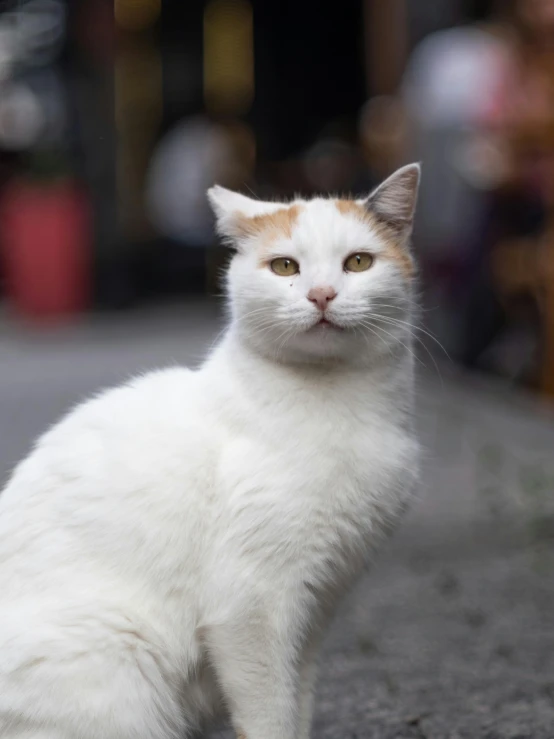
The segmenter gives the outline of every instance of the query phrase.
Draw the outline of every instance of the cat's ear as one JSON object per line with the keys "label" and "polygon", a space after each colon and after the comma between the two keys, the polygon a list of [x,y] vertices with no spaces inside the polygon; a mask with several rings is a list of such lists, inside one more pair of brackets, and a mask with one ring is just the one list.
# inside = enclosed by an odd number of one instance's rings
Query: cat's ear
{"label": "cat's ear", "polygon": [[234,244],[249,233],[248,225],[254,218],[272,213],[283,208],[283,204],[256,200],[220,186],[216,184],[206,192],[216,219],[217,232],[226,239]]}
{"label": "cat's ear", "polygon": [[362,203],[374,217],[392,230],[398,240],[402,243],[407,243],[412,230],[421,172],[421,166],[417,163],[404,166],[396,171],[377,188]]}

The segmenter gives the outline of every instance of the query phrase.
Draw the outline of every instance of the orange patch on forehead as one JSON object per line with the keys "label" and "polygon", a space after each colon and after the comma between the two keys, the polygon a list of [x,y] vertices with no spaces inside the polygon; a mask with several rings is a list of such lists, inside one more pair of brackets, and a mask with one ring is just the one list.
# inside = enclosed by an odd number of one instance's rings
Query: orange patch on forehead
{"label": "orange patch on forehead", "polygon": [[406,278],[411,279],[415,273],[415,267],[414,262],[408,250],[396,241],[394,230],[378,219],[366,208],[362,205],[352,200],[336,200],[335,204],[338,210],[341,214],[346,216],[350,215],[367,224],[372,230],[376,232],[382,242],[384,248],[384,252],[383,256],[391,261],[395,262]]}
{"label": "orange patch on forehead", "polygon": [[369,214],[367,210],[363,206],[356,202],[351,200],[336,200],[335,204],[337,208],[342,215],[352,215],[364,221],[370,221]]}
{"label": "orange patch on forehead", "polygon": [[263,233],[268,240],[272,240],[281,237],[290,238],[299,214],[301,210],[301,206],[297,205],[285,206],[271,213],[251,217],[243,216],[238,216],[237,228],[242,236],[247,237],[256,236]]}

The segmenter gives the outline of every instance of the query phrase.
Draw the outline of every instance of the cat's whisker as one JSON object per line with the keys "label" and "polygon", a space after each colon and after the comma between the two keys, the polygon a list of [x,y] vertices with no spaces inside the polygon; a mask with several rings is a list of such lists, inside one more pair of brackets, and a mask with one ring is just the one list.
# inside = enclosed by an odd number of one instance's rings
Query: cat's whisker
{"label": "cat's whisker", "polygon": [[254,330],[275,328],[279,328],[283,326],[289,326],[291,322],[287,319],[282,319],[268,318],[266,320],[251,324],[251,328]]}
{"label": "cat's whisker", "polygon": [[380,326],[374,324],[370,327],[367,323],[363,323],[364,327],[370,330],[373,329],[380,331],[386,335],[390,336],[394,342],[399,344],[406,349],[407,352],[412,356],[414,360],[418,362],[427,369],[425,364],[410,347],[393,334],[387,331]]}
{"label": "cat's whisker", "polygon": [[266,315],[268,314],[268,310],[267,305],[266,307],[262,307],[255,309],[252,310],[245,314],[241,314],[241,320],[247,320],[252,317],[252,316],[261,314]]}
{"label": "cat's whisker", "polygon": [[388,316],[383,316],[379,314],[372,314],[375,319],[385,321],[408,327],[416,331],[418,331],[424,334],[437,344],[437,345],[444,353],[449,360],[452,361],[446,349],[443,345],[432,333],[420,326]]}
{"label": "cat's whisker", "polygon": [[278,350],[276,351],[280,354],[286,343],[295,333],[295,328],[290,326],[278,337],[276,344],[284,336],[283,340],[278,346]]}
{"label": "cat's whisker", "polygon": [[[368,330],[378,339],[384,344],[387,350],[390,355],[392,353],[392,349],[388,343],[375,331],[374,331],[372,327],[368,326],[363,327]],[[365,341],[368,346],[372,346],[370,340],[366,333],[365,333],[359,325],[355,330],[355,332],[359,330],[361,335]]]}
{"label": "cat's whisker", "polygon": [[384,316],[380,314],[373,314],[372,317],[376,320],[384,322],[401,327],[405,327],[414,332],[412,335],[419,341],[424,344],[423,340],[415,334],[415,332],[419,332],[430,338],[441,350],[451,362],[451,358],[448,352],[442,343],[431,332],[419,325],[406,321],[401,320],[390,316]]}
{"label": "cat's whisker", "polygon": [[[441,382],[441,387],[444,392],[444,382],[442,374],[436,360],[423,340],[412,330],[408,331],[410,337],[415,340],[418,341],[425,350],[433,363],[438,376]],[[397,322],[393,319],[385,318],[381,316],[376,316],[375,319],[393,326],[396,325],[402,328],[406,328],[417,329],[418,327],[412,324],[405,322]],[[417,358],[420,363],[425,367],[425,365],[420,358]],[[413,354],[415,358],[417,355]]]}

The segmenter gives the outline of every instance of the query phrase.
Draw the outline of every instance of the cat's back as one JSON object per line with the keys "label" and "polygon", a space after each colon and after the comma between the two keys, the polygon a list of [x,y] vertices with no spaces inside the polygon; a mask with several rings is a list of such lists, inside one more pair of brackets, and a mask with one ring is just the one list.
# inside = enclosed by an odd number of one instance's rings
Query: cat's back
{"label": "cat's back", "polygon": [[191,498],[209,498],[211,486],[210,463],[218,443],[215,431],[207,421],[209,414],[200,373],[181,368],[171,368],[136,378],[124,385],[104,392],[80,405],[42,436],[29,456],[18,466],[0,497],[0,582],[9,569],[18,563],[31,562],[37,571],[49,562],[50,568],[71,566],[72,558],[89,558],[94,567],[109,568],[116,562],[130,561],[137,572],[156,558],[167,540],[177,531],[182,538],[176,545],[189,540],[198,544],[199,532],[197,512],[202,510],[202,503]]}
{"label": "cat's back", "polygon": [[185,368],[172,368],[139,376],[120,386],[106,390],[76,407],[39,438],[34,448],[18,467],[0,498],[0,511],[13,502],[17,491],[17,497],[32,497],[36,488],[60,488],[65,483],[99,479],[108,475],[116,487],[118,478],[133,477],[134,472],[143,475],[155,461],[158,469],[163,466],[165,456],[169,457],[174,451],[174,445],[197,440],[202,412],[197,391],[198,374]]}

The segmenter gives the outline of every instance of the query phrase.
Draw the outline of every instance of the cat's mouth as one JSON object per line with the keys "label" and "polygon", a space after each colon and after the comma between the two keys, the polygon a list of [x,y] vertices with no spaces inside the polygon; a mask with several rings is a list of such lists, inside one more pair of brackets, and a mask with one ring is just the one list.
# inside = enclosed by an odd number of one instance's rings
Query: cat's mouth
{"label": "cat's mouth", "polygon": [[313,326],[318,327],[329,330],[330,329],[339,330],[343,331],[342,327],[335,323],[331,320],[327,318],[323,317]]}

